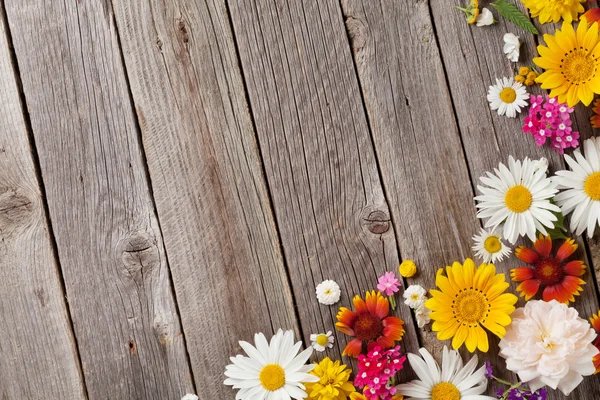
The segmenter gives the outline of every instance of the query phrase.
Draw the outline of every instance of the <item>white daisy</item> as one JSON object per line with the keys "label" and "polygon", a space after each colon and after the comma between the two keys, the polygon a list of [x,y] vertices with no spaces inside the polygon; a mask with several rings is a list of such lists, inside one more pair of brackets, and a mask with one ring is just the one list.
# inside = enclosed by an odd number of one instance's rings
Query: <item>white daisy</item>
{"label": "white daisy", "polygon": [[422,328],[430,322],[430,316],[431,310],[428,308],[423,304],[421,304],[415,311],[415,315],[417,322],[418,328]]}
{"label": "white daisy", "polygon": [[187,394],[180,400],[199,400],[199,397],[197,395],[191,394]]}
{"label": "white daisy", "polygon": [[332,331],[328,331],[326,334],[320,333],[322,334],[311,334],[310,339],[312,343],[312,347],[318,352],[322,352],[328,348],[332,348],[335,339],[332,334]]}
{"label": "white daisy", "polygon": [[484,7],[485,8],[482,8],[480,13],[476,18],[476,24],[478,27],[490,25],[494,23],[495,21],[493,15],[489,9]]}
{"label": "white daisy", "polygon": [[500,261],[511,253],[511,249],[502,242],[502,237],[499,230],[487,230],[483,227],[478,235],[472,236],[475,244],[472,248],[476,253],[476,256],[482,259],[484,263],[494,263]]}
{"label": "white daisy", "polygon": [[489,88],[487,98],[490,104],[490,108],[497,111],[500,116],[505,115],[508,117],[512,118],[516,117],[517,113],[520,113],[522,108],[527,106],[529,97],[525,86],[511,78],[496,79],[496,85],[491,85]]}
{"label": "white daisy", "polygon": [[293,399],[299,400],[308,397],[302,382],[317,382],[319,378],[309,373],[316,365],[305,365],[313,351],[312,346],[298,354],[302,342],[294,343],[294,335],[292,330],[283,332],[281,328],[269,343],[261,332],[255,335],[255,347],[244,341],[240,341],[239,344],[249,357],[239,355],[230,358],[233,364],[227,365],[225,374],[228,378],[224,381],[224,385],[229,385],[238,390],[235,397],[236,400],[250,400],[259,399],[268,400]]}
{"label": "white daisy", "polygon": [[423,348],[419,349],[422,357],[411,353],[408,354],[409,363],[419,379],[397,386],[397,393],[415,400],[494,400],[494,397],[483,395],[487,388],[487,380],[485,376],[486,367],[484,365],[475,371],[478,361],[477,355],[473,356],[467,364],[463,366],[462,358],[457,351],[450,350],[444,345],[441,371],[438,364],[427,350]]}
{"label": "white daisy", "polygon": [[519,58],[520,52],[520,44],[519,37],[511,33],[506,33],[503,38],[505,43],[503,49],[504,52],[509,60],[513,62],[517,62]]}
{"label": "white daisy", "polygon": [[335,281],[331,280],[325,280],[319,284],[316,288],[316,293],[318,300],[321,304],[328,305],[332,305],[339,301],[341,293],[339,285]]}
{"label": "white daisy", "polygon": [[487,176],[480,177],[481,182],[486,186],[478,185],[477,188],[482,194],[476,197],[479,218],[488,218],[484,226],[493,230],[503,223],[503,235],[511,244],[515,244],[519,236],[528,236],[531,241],[536,241],[536,230],[547,236],[547,229],[552,229],[557,218],[552,212],[560,212],[560,208],[550,202],[558,190],[552,180],[546,176],[547,167],[526,157],[522,162],[510,156],[508,167],[501,163],[498,168],[494,169],[494,174],[487,172]]}
{"label": "white daisy", "polygon": [[600,223],[600,138],[593,137],[584,141],[583,146],[585,158],[578,149],[573,153],[574,159],[568,155],[564,155],[565,159],[571,170],[564,170],[556,172],[557,176],[553,178],[558,185],[559,189],[567,189],[556,195],[555,199],[565,216],[572,213],[570,225],[572,231],[579,235],[586,229],[588,237],[592,237],[597,224]]}
{"label": "white daisy", "polygon": [[413,309],[416,309],[426,301],[427,299],[426,295],[427,293],[425,289],[419,285],[411,285],[404,291],[403,296],[405,299],[404,303]]}

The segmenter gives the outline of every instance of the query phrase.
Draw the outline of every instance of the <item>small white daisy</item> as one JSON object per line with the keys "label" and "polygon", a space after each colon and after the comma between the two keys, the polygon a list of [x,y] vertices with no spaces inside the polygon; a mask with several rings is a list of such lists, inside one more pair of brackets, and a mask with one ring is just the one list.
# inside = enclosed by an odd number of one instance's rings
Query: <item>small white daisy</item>
{"label": "small white daisy", "polygon": [[428,308],[423,304],[421,304],[415,311],[415,315],[417,322],[418,328],[422,328],[430,322],[430,316],[431,310]]}
{"label": "small white daisy", "polygon": [[280,328],[277,334],[273,336],[269,344],[263,333],[255,334],[255,347],[244,341],[240,341],[239,344],[249,357],[238,355],[229,359],[234,363],[227,366],[224,374],[228,377],[223,383],[239,390],[235,395],[235,400],[245,400],[262,399],[267,400],[292,399],[305,399],[307,395],[303,383],[319,381],[318,377],[308,373],[314,369],[315,364],[305,365],[313,351],[312,346],[298,354],[302,342],[294,343],[294,335],[292,330],[283,332]]}
{"label": "small white daisy", "polygon": [[404,291],[403,296],[405,299],[404,303],[413,309],[418,309],[418,307],[422,305],[427,299],[426,295],[427,293],[425,289],[419,285],[411,285]]}
{"label": "small white daisy", "polygon": [[484,7],[485,8],[482,8],[480,13],[476,18],[476,24],[478,27],[490,25],[494,23],[495,21],[493,15],[489,9]]}
{"label": "small white daisy", "polygon": [[500,116],[505,115],[513,119],[517,114],[521,112],[521,108],[526,107],[528,103],[529,96],[524,85],[516,81],[512,78],[508,78],[496,79],[496,84],[489,87],[487,98],[490,104],[490,108],[497,111]]}
{"label": "small white daisy", "polygon": [[316,293],[318,300],[321,304],[328,305],[332,305],[339,301],[341,294],[340,287],[335,281],[331,280],[325,280],[319,284],[316,288]]}
{"label": "small white daisy", "polygon": [[310,339],[312,343],[312,347],[318,352],[322,352],[328,348],[332,348],[335,339],[332,334],[332,331],[328,331],[326,334],[320,333],[322,334],[311,334]]}
{"label": "small white daisy", "polygon": [[553,229],[557,216],[551,212],[560,212],[560,208],[550,201],[558,191],[554,183],[546,174],[547,168],[541,163],[525,158],[522,162],[510,156],[508,167],[501,163],[498,168],[494,169],[494,174],[487,172],[487,176],[480,177],[481,182],[486,186],[478,185],[477,188],[482,194],[476,197],[479,218],[488,218],[484,227],[494,230],[503,223],[503,237],[512,244],[516,242],[519,236],[528,236],[530,240],[536,241],[536,230],[547,236],[547,229]]}
{"label": "small white daisy", "polygon": [[503,49],[504,52],[509,60],[513,62],[517,62],[519,58],[520,54],[520,44],[519,37],[511,33],[506,33],[503,38],[505,43]]}
{"label": "small white daisy", "polygon": [[199,400],[199,397],[197,395],[193,394],[187,394],[180,400]]}
{"label": "small white daisy", "polygon": [[484,263],[493,263],[501,261],[511,253],[511,249],[502,242],[502,237],[499,230],[488,230],[482,228],[479,234],[474,236],[473,238],[475,245],[471,248],[476,252],[476,256],[483,260]]}
{"label": "small white daisy", "polygon": [[572,213],[570,227],[579,236],[586,228],[588,237],[592,237],[596,227],[600,222],[600,138],[595,137],[583,141],[584,157],[578,149],[573,153],[574,159],[568,155],[564,155],[565,159],[571,170],[558,171],[553,179],[558,185],[559,189],[566,189],[554,197],[565,216]]}
{"label": "small white daisy", "polygon": [[473,356],[465,366],[459,353],[444,346],[442,362],[442,369],[429,352],[423,348],[419,349],[422,357],[411,353],[407,354],[409,363],[419,379],[397,386],[397,393],[414,399],[447,400],[493,400],[496,398],[483,395],[487,388],[488,381],[485,376],[486,368],[485,364],[476,371],[478,360],[477,354]]}

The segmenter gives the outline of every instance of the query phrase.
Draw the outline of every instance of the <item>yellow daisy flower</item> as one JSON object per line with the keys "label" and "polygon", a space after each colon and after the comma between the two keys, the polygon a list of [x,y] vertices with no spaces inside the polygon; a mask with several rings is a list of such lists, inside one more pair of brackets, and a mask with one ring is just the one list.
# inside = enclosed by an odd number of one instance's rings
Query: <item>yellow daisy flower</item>
{"label": "yellow daisy flower", "polygon": [[436,277],[436,286],[441,290],[430,290],[432,297],[424,305],[432,310],[430,317],[433,321],[432,330],[437,333],[438,340],[446,340],[453,338],[452,343],[453,349],[458,349],[465,343],[469,352],[474,352],[476,348],[483,352],[487,352],[489,348],[488,336],[483,326],[501,339],[506,333],[505,327],[511,323],[510,315],[515,309],[514,305],[517,301],[517,296],[504,292],[509,286],[504,274],[496,274],[496,267],[492,264],[481,264],[477,269],[472,259],[466,259],[463,266],[456,261],[452,267],[446,267],[447,277],[440,273]]}
{"label": "yellow daisy flower", "polygon": [[306,383],[306,388],[309,399],[326,400],[346,400],[350,394],[355,392],[355,387],[349,380],[352,371],[338,361],[333,362],[329,357],[326,357],[313,369],[310,373],[320,379],[319,381]]}
{"label": "yellow daisy flower", "polygon": [[539,57],[533,59],[534,63],[547,71],[537,77],[536,82],[541,83],[542,89],[551,89],[550,97],[557,97],[560,103],[568,103],[569,107],[573,107],[581,101],[587,106],[592,102],[595,93],[600,93],[600,38],[598,34],[598,23],[593,23],[590,27],[584,18],[575,32],[571,24],[566,22],[562,26],[562,30],[557,30],[554,36],[547,34],[543,36],[547,46],[538,46]]}
{"label": "yellow daisy flower", "polygon": [[578,19],[578,14],[585,12],[582,4],[587,0],[563,0],[559,1],[553,0],[521,0],[524,5],[528,8],[533,18],[538,17],[541,24],[549,22],[558,22],[562,17],[565,22],[571,22]]}

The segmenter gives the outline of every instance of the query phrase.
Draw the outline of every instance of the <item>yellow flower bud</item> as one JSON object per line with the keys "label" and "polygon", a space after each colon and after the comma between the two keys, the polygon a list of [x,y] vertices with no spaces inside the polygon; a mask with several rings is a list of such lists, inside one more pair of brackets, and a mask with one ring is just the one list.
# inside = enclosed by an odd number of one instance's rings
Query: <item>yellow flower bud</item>
{"label": "yellow flower bud", "polygon": [[533,81],[537,78],[537,74],[533,71],[528,74],[527,75],[527,80],[529,80]]}
{"label": "yellow flower bud", "polygon": [[525,82],[525,77],[521,75],[516,75],[518,76],[514,76],[516,77],[514,78],[516,82],[523,83]]}
{"label": "yellow flower bud", "polygon": [[525,85],[528,86],[532,86],[535,82],[535,81],[527,79],[525,82]]}
{"label": "yellow flower bud", "polygon": [[530,73],[530,69],[528,67],[524,66],[519,68],[519,75],[526,76]]}
{"label": "yellow flower bud", "polygon": [[415,275],[417,271],[417,267],[415,263],[411,260],[406,260],[401,263],[399,267],[399,274],[406,278],[410,278],[414,276]]}

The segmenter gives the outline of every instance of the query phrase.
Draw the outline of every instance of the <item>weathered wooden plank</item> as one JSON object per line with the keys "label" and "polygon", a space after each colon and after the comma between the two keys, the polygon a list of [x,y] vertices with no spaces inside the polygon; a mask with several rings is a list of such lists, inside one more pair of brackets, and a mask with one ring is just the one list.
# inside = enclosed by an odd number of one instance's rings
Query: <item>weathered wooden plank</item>
{"label": "weathered wooden plank", "polygon": [[[444,63],[467,158],[474,184],[478,184],[477,179],[500,162],[506,162],[509,155],[519,158],[529,157],[534,159],[544,157],[548,159],[552,170],[564,168],[563,158],[547,146],[537,147],[532,137],[522,132],[523,117],[512,119],[499,116],[490,110],[486,97],[488,87],[498,78],[515,75],[519,65],[531,65],[531,59],[537,55],[535,38],[500,17],[498,23],[489,27],[481,28],[466,25],[463,15],[458,11],[448,12],[448,4],[440,0],[431,0],[431,6]],[[598,300],[593,275],[588,271],[583,278],[588,282],[584,292],[574,305],[584,319],[598,310]],[[520,63],[514,64],[507,60],[502,52],[503,36],[507,31],[519,35],[522,41]],[[591,393],[600,395],[600,379],[596,377],[588,377],[583,383],[569,398],[588,399]],[[500,267],[505,271],[522,265],[517,258],[511,257],[508,261],[501,263]],[[580,237],[577,241],[581,248],[575,255],[590,265],[585,253],[583,241]],[[557,391],[552,398],[561,399],[565,398]],[[524,11],[522,3],[514,2]],[[531,90],[539,94],[538,87]],[[517,285],[513,284],[513,291]],[[576,117],[579,123],[580,117]]]}
{"label": "weathered wooden plank", "polygon": [[133,111],[131,105],[110,4],[105,1],[40,2],[6,1],[6,8],[45,187],[76,336],[78,341],[85,379],[90,399],[175,399],[193,390],[184,341],[170,285],[168,265],[149,189]]}
{"label": "weathered wooden plank", "polygon": [[205,398],[231,398],[231,390],[222,385],[224,369],[231,355],[240,352],[237,339],[253,340],[253,333],[262,331],[268,334],[280,328],[298,330],[293,303],[264,179],[251,119],[247,107],[242,79],[225,5],[222,1],[176,2],[165,0],[114,1],[127,70],[139,119],[157,206],[169,259],[191,360],[199,388]]}
{"label": "weathered wooden plank", "polygon": [[37,178],[10,54],[5,21],[0,17],[0,290],[0,338],[0,399],[38,399],[42,398],[85,399],[85,390],[77,353],[57,266],[53,252],[42,199]]}
{"label": "weathered wooden plank", "polygon": [[[375,288],[378,274],[397,269],[399,258],[396,247],[394,230],[389,221],[389,210],[381,184],[371,140],[338,2],[334,0],[274,1],[230,0],[229,5],[242,65],[277,220],[295,294],[304,337],[313,332],[334,330],[335,316],[339,305],[349,305],[353,295]],[[335,307],[322,306],[316,301],[314,287],[324,279],[334,279],[340,284],[342,291],[341,302]],[[406,321],[407,334],[402,342],[403,350],[415,351],[419,345],[408,308],[401,305],[396,312]],[[348,340],[345,335],[337,333],[336,347],[329,353],[338,358]]]}
{"label": "weathered wooden plank", "polygon": [[[436,270],[455,261],[463,262],[465,258],[472,257],[472,237],[479,229],[473,199],[473,192],[440,56],[427,2],[386,1],[370,2],[355,0],[345,0],[341,3],[368,114],[384,185],[388,195],[401,254],[406,258],[416,260],[422,271],[411,281],[428,289],[435,288]],[[451,343],[438,341],[434,332],[421,332],[424,345],[439,356],[442,347]],[[491,351],[486,357],[491,359],[496,366],[503,362]],[[492,345],[498,341],[489,334]]]}

